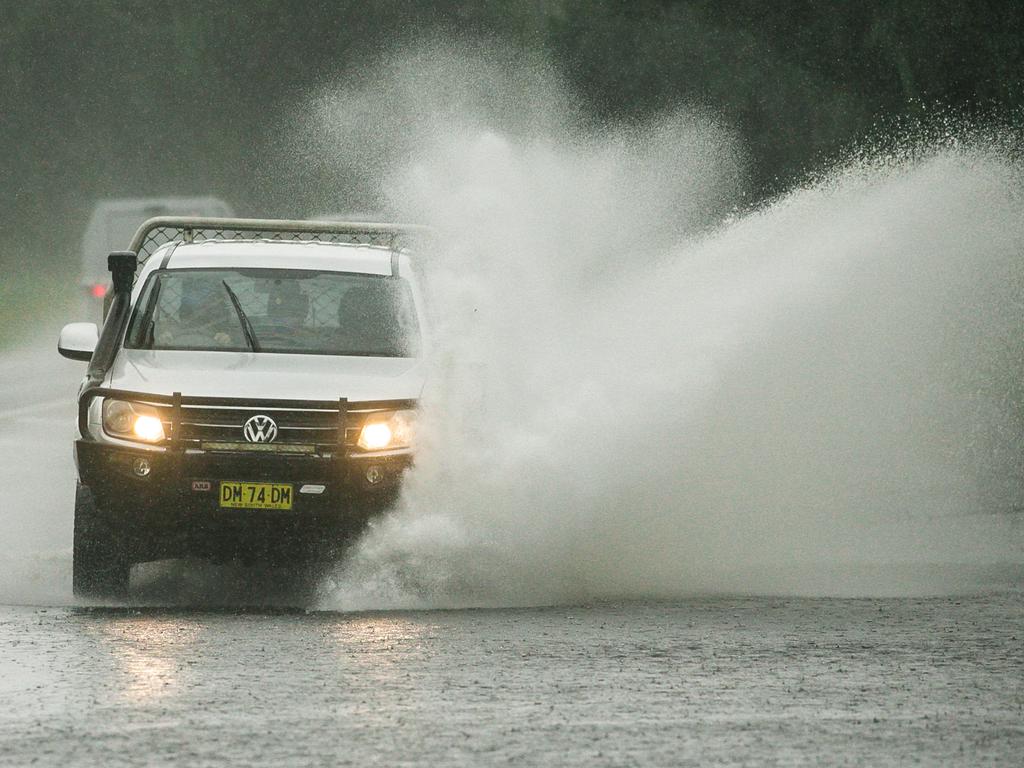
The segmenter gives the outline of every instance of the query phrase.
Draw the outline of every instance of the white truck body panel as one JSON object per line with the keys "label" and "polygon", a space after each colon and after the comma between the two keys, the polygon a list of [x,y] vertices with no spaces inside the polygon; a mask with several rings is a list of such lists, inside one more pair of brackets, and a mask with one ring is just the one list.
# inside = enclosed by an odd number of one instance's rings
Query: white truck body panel
{"label": "white truck body panel", "polygon": [[105,383],[110,388],[167,395],[177,391],[198,397],[225,397],[261,399],[335,400],[342,395],[352,401],[418,399],[423,388],[424,374],[422,362],[414,358],[354,357],[325,355],[121,349]]}

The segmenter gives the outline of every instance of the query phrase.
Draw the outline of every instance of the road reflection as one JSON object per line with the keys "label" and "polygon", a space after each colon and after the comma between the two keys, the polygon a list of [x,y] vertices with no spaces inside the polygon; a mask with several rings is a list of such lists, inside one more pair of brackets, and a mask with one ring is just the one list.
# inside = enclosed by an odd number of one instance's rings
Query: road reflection
{"label": "road reflection", "polygon": [[124,679],[124,693],[126,698],[140,702],[173,695],[180,689],[183,677],[194,663],[193,650],[199,629],[195,624],[183,622],[170,622],[166,619],[150,619],[130,624],[124,627],[129,644],[122,644],[119,660]]}
{"label": "road reflection", "polygon": [[87,614],[98,620],[84,622],[86,631],[100,646],[110,661],[114,672],[111,680],[113,697],[139,704],[145,704],[177,695],[191,677],[198,658],[197,643],[203,626],[192,617],[134,612],[92,611]]}
{"label": "road reflection", "polygon": [[433,627],[429,622],[411,620],[402,616],[395,616],[384,614],[373,614],[341,617],[336,615],[331,635],[336,643],[335,648],[345,662],[350,661],[361,666],[379,666],[381,659],[394,660],[416,654],[422,650],[424,640],[431,636]]}
{"label": "road reflection", "polygon": [[[233,682],[227,697],[252,707],[271,709],[291,691],[315,691],[325,707],[341,691],[349,692],[340,704],[330,703],[330,717],[361,717],[377,723],[377,711],[383,707],[402,713],[429,705],[410,677],[435,681],[447,688],[452,664],[437,657],[436,648],[444,634],[435,618],[421,615],[311,613],[299,610],[233,609],[182,610],[178,608],[75,609],[74,614],[82,642],[79,653],[89,660],[88,678],[94,686],[93,700],[130,708],[156,708],[173,718],[210,703],[210,697],[227,678]],[[427,684],[428,698],[436,695],[436,686]]]}

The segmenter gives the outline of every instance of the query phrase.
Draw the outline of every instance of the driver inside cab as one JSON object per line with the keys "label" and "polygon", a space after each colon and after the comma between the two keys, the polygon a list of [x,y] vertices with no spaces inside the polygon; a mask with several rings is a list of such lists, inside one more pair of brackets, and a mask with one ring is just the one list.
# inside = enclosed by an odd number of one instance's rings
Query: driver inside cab
{"label": "driver inside cab", "polygon": [[183,281],[181,299],[176,316],[170,315],[164,316],[157,324],[158,331],[156,340],[161,348],[222,348],[227,349],[244,347],[246,343],[239,320],[230,303],[229,295],[219,283],[199,279]]}

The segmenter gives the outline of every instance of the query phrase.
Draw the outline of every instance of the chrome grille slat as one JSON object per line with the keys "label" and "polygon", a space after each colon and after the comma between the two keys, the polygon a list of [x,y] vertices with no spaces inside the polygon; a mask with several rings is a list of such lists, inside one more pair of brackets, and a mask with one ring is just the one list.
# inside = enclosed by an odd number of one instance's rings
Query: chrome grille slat
{"label": "chrome grille slat", "polygon": [[[247,419],[258,414],[271,415],[278,427],[278,437],[275,442],[283,445],[314,444],[318,446],[332,446],[338,443],[339,411],[319,408],[265,408],[241,405],[183,405],[181,409],[181,420],[178,426],[178,439],[190,445],[197,445],[204,442],[236,442],[244,440],[242,432]],[[348,445],[355,445],[363,422],[368,415],[388,410],[384,408],[363,408],[348,411],[344,443]],[[167,428],[171,425],[170,410],[163,406],[156,406],[165,409],[162,420]]]}
{"label": "chrome grille slat", "polygon": [[319,408],[296,408],[274,407],[256,408],[252,406],[212,405],[190,405],[183,406],[183,410],[215,410],[238,411],[249,411],[272,412],[279,411],[303,413],[313,413],[336,414],[338,410]]}

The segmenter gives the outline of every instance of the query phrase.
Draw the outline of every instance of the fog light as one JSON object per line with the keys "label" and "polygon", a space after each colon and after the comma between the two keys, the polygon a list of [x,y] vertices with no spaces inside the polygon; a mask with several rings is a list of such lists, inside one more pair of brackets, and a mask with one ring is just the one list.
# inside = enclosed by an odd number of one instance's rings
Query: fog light
{"label": "fog light", "polygon": [[133,471],[136,476],[140,477],[144,477],[149,475],[151,471],[151,466],[149,460],[142,458],[136,458],[133,463]]}
{"label": "fog light", "polygon": [[373,485],[377,484],[384,479],[384,471],[380,466],[372,465],[366,471],[365,475],[367,482]]}

